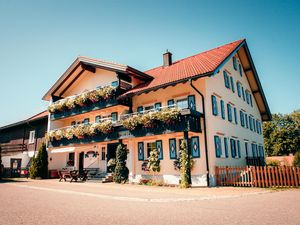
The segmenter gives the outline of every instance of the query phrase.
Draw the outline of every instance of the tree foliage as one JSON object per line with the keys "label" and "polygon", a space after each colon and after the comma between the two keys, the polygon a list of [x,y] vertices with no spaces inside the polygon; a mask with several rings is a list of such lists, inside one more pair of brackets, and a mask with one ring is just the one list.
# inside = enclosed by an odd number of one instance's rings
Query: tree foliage
{"label": "tree foliage", "polygon": [[39,150],[37,156],[32,159],[32,164],[30,168],[30,178],[34,179],[37,178],[41,178],[45,179],[48,178],[48,155],[45,144],[42,144],[42,145]]}
{"label": "tree foliage", "polygon": [[153,149],[150,153],[150,155],[148,159],[148,163],[147,166],[150,172],[151,171],[153,173],[160,172],[160,165],[159,154],[157,150],[158,149]]}
{"label": "tree foliage", "polygon": [[128,169],[126,166],[126,163],[128,150],[124,144],[120,143],[117,148],[116,153],[116,166],[114,170],[113,177],[114,182],[119,183],[125,183],[128,179],[129,170]]}
{"label": "tree foliage", "polygon": [[273,114],[273,120],[268,122],[264,122],[263,127],[264,135],[264,139],[265,149],[268,156],[278,156],[287,155],[291,153],[294,154],[298,151],[300,151],[300,110],[299,110],[289,114]]}

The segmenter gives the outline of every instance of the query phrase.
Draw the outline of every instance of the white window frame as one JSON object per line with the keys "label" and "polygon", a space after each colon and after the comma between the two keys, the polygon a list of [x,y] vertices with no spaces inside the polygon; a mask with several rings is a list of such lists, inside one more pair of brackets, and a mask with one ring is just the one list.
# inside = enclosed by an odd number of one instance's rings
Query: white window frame
{"label": "white window frame", "polygon": [[33,130],[29,132],[29,135],[28,144],[34,144],[35,142],[35,130]]}

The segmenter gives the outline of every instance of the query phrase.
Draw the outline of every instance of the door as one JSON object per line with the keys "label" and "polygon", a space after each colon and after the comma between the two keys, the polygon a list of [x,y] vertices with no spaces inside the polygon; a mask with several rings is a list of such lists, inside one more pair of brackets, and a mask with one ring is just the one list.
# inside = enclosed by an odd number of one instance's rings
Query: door
{"label": "door", "polygon": [[[107,161],[107,166],[109,161],[111,159],[115,159],[116,157],[116,151],[118,144],[119,143],[110,143],[112,144],[107,144],[107,153],[106,157]],[[109,171],[109,168],[107,167],[107,171]]]}
{"label": "door", "polygon": [[12,178],[16,177],[20,177],[21,171],[21,167],[22,159],[11,158],[11,176]]}
{"label": "door", "polygon": [[81,152],[79,155],[79,171],[83,171],[84,167],[84,152]]}

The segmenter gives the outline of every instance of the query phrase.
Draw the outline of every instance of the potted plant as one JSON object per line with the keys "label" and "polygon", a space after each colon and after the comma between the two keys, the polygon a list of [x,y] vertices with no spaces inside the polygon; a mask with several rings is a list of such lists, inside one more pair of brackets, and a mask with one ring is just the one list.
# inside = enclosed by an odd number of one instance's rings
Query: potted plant
{"label": "potted plant", "polygon": [[74,134],[74,128],[72,127],[68,127],[70,128],[65,129],[64,136],[66,138],[69,140],[73,138]]}
{"label": "potted plant", "polygon": [[75,108],[76,104],[75,106],[75,98],[70,98],[66,99],[66,106],[69,110]]}
{"label": "potted plant", "polygon": [[155,118],[155,116],[154,116],[150,113],[145,113],[147,114],[143,114],[141,117],[140,121],[143,126],[143,127],[148,128],[153,128],[155,124],[154,122]]}
{"label": "potted plant", "polygon": [[97,90],[94,90],[88,93],[88,98],[91,102],[95,103],[99,101],[100,99],[100,98],[99,94]]}
{"label": "potted plant", "polygon": [[129,130],[134,130],[136,129],[139,124],[140,126],[140,117],[142,116],[138,115],[135,115],[131,116],[125,119],[121,120],[121,124],[126,128]]}
{"label": "potted plant", "polygon": [[101,133],[106,134],[112,132],[113,128],[112,124],[113,126],[113,124],[111,120],[106,120],[106,121],[99,123],[99,124],[98,128]]}
{"label": "potted plant", "polygon": [[78,125],[78,126],[74,128],[74,135],[79,139],[85,138],[84,137],[86,133],[87,135],[89,128],[87,125],[82,124]]}
{"label": "potted plant", "polygon": [[81,106],[85,106],[88,100],[88,95],[87,93],[83,93],[75,97],[75,103],[80,106],[83,107]]}
{"label": "potted plant", "polygon": [[64,136],[64,132],[62,130],[58,129],[59,130],[55,130],[54,134],[54,138],[57,140],[61,140]]}
{"label": "potted plant", "polygon": [[180,114],[180,110],[176,108],[167,108],[159,112],[158,117],[157,115],[158,120],[163,122],[167,124],[171,124],[178,120]]}

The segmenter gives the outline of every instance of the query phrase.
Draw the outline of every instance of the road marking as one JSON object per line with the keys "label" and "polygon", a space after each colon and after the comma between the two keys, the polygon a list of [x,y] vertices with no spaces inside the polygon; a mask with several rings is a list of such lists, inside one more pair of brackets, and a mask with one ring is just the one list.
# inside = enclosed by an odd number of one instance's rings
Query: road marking
{"label": "road marking", "polygon": [[24,188],[37,190],[54,192],[59,193],[74,195],[90,197],[102,199],[116,200],[121,201],[143,202],[163,203],[174,202],[195,201],[211,200],[226,199],[231,199],[244,197],[254,195],[269,193],[273,192],[271,191],[265,191],[249,193],[236,195],[226,195],[218,196],[214,195],[210,196],[195,197],[187,198],[147,198],[131,197],[119,196],[109,195],[90,193],[77,191],[49,188],[42,187],[32,186],[17,184],[6,184],[8,185],[12,185],[20,188]]}

